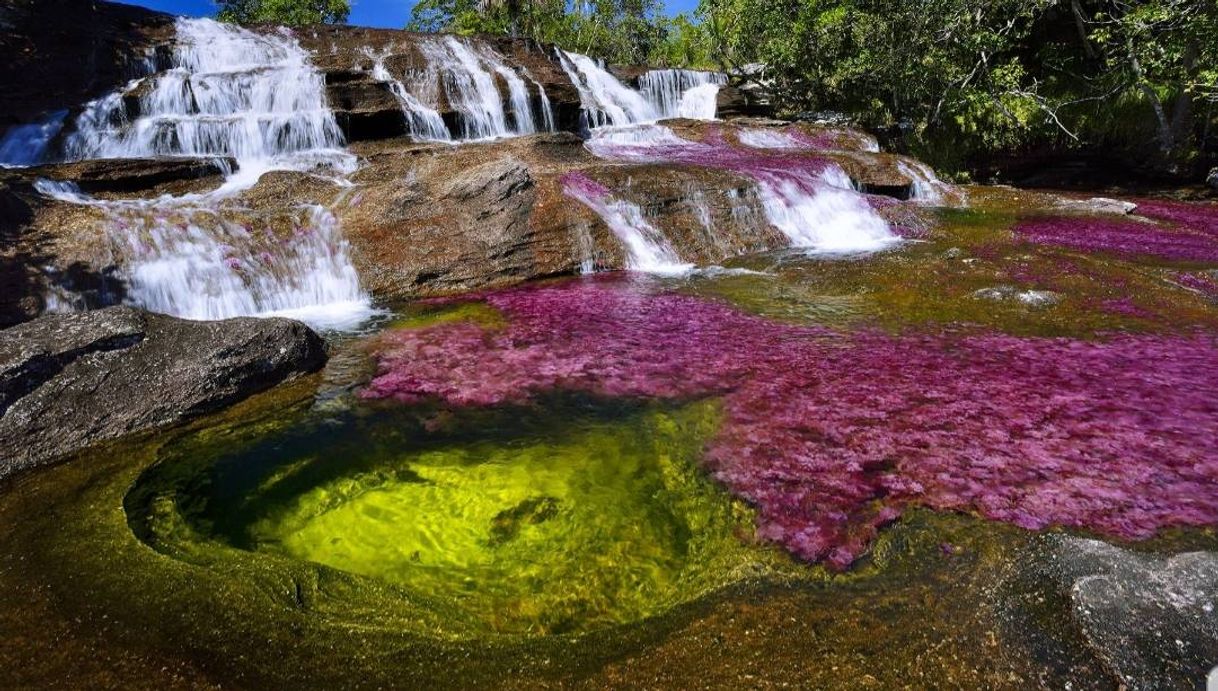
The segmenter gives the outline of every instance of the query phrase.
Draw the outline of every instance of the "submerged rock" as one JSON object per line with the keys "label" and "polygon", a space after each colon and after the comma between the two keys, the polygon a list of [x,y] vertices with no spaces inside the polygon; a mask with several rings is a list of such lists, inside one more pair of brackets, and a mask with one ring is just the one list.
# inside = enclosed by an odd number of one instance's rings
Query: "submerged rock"
{"label": "submerged rock", "polygon": [[1001,285],[992,287],[980,289],[973,293],[974,298],[994,301],[996,302],[1017,301],[1032,307],[1045,307],[1055,305],[1061,301],[1061,295],[1052,291],[1040,290],[1022,290],[1017,287],[1009,285]]}
{"label": "submerged rock", "polygon": [[93,443],[176,422],[218,409],[298,375],[319,369],[326,359],[323,341],[308,327],[292,320],[243,318],[211,322],[187,321],[124,306],[83,313],[49,315],[0,332],[0,450],[0,476],[51,461]]}
{"label": "submerged rock", "polygon": [[1125,550],[1097,540],[1060,536],[1047,538],[1049,573],[1054,585],[1069,597],[1072,617],[1087,641],[1126,689],[1197,687],[1218,660],[1218,553],[1192,552],[1166,558]]}

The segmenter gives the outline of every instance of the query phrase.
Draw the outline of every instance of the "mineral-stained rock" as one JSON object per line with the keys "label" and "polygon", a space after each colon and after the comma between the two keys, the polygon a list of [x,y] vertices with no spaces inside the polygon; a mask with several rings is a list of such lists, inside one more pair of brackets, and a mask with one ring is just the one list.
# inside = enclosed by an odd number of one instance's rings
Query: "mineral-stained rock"
{"label": "mineral-stained rock", "polygon": [[[231,159],[217,158],[167,157],[158,159],[100,159],[40,166],[25,171],[26,176],[71,181],[88,193],[116,192],[121,193],[148,193],[168,191],[164,186],[173,185],[182,188],[184,182],[189,189],[191,181],[207,181],[199,184],[216,186],[226,171],[237,169],[236,162]],[[187,189],[174,189],[178,193]]]}
{"label": "mineral-stained rock", "polygon": [[188,321],[126,307],[116,307],[84,313],[49,315],[0,332],[0,476],[48,462],[96,442],[173,423],[218,409],[298,375],[319,369],[326,359],[323,341],[305,325],[291,320],[243,318],[212,322]]}
{"label": "mineral-stained rock", "polygon": [[1069,598],[1072,617],[1088,642],[1125,689],[1198,688],[1218,661],[1218,552],[1192,552],[1166,558],[1121,549],[1101,541],[1063,536],[1045,537],[1045,568],[1053,586]]}

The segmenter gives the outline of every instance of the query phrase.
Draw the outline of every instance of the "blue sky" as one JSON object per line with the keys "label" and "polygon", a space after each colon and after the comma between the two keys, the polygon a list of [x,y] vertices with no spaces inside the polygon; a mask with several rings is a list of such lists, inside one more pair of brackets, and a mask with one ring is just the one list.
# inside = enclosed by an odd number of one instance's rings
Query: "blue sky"
{"label": "blue sky", "polygon": [[[402,28],[409,19],[410,11],[414,4],[414,0],[352,0],[352,12],[349,18],[349,23],[356,25],[391,28]],[[133,4],[167,12],[192,16],[206,16],[214,13],[215,7],[212,0],[123,0],[129,4]],[[669,14],[692,11],[697,5],[698,0],[665,0],[665,7]]]}

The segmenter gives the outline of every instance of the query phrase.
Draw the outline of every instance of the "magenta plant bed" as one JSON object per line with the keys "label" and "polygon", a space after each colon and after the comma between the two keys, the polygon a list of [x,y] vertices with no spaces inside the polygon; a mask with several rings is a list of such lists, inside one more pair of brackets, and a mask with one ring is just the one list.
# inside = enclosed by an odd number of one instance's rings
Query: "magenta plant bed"
{"label": "magenta plant bed", "polygon": [[1015,234],[1034,243],[1059,246],[1090,252],[1107,252],[1128,257],[1146,256],[1171,260],[1202,262],[1218,262],[1218,204],[1193,204],[1160,200],[1140,200],[1136,214],[1157,223],[1122,217],[1089,217],[1075,216],[1041,217],[1024,220],[1015,226]]}
{"label": "magenta plant bed", "polygon": [[844,569],[866,550],[879,528],[909,506],[969,512],[1035,530],[1059,524],[1121,538],[1146,538],[1162,527],[1218,524],[1218,340],[1212,335],[1122,335],[1099,341],[949,334],[895,336],[877,332],[841,334],[822,329],[774,323],[701,298],[655,292],[619,279],[592,279],[555,286],[524,288],[486,295],[486,302],[503,313],[507,325],[497,328],[459,322],[387,333],[380,342],[380,371],[362,396],[411,402],[437,398],[459,406],[522,403],[543,392],[561,389],[608,397],[722,398],[725,419],[703,456],[707,466],[730,490],[758,507],[759,533],[802,558]]}

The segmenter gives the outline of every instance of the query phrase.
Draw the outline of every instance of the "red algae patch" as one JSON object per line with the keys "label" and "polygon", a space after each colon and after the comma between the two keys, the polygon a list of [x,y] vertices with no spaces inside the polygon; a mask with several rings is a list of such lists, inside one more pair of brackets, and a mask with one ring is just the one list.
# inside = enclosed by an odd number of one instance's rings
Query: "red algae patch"
{"label": "red algae patch", "polygon": [[1146,538],[1166,527],[1218,524],[1218,341],[1213,335],[1119,335],[1095,341],[945,333],[897,336],[867,331],[845,335],[820,328],[782,324],[739,312],[719,302],[655,291],[615,279],[593,279],[552,286],[523,288],[485,295],[485,303],[503,313],[507,325],[494,331],[468,322],[384,333],[379,348],[379,373],[361,395],[410,403],[434,399],[472,407],[525,402],[547,392],[565,390],[606,397],[644,397],[678,400],[717,395],[724,403],[724,422],[704,453],[704,464],[729,489],[758,507],[758,533],[804,559],[844,568],[865,552],[879,528],[910,506],[969,512],[1034,530],[1060,525],[1127,539]]}
{"label": "red algae patch", "polygon": [[1169,260],[1199,262],[1218,262],[1218,204],[1194,204],[1161,200],[1140,200],[1136,214],[1155,223],[1128,217],[1051,216],[1026,219],[1015,226],[1014,231],[1018,237],[1037,244],[1058,246],[1088,252],[1104,252],[1126,257],[1150,257]]}

